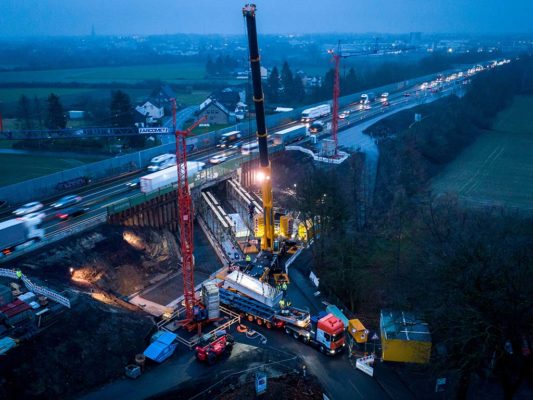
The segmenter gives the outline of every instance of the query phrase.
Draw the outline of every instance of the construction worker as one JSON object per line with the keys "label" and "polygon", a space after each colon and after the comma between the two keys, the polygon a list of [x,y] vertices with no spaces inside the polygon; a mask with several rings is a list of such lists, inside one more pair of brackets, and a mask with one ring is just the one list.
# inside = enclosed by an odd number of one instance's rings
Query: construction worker
{"label": "construction worker", "polygon": [[282,310],[285,308],[285,302],[283,298],[279,301],[279,305]]}
{"label": "construction worker", "polygon": [[250,262],[251,264],[251,258],[249,254],[247,254],[245,260],[249,266]]}
{"label": "construction worker", "polygon": [[288,298],[285,302],[285,304],[287,308],[292,306],[292,303]]}
{"label": "construction worker", "polygon": [[283,292],[283,297],[287,296],[286,295],[287,290],[287,286],[286,282],[283,282],[282,286],[281,287],[281,288]]}
{"label": "construction worker", "polygon": [[23,275],[21,271],[22,270],[17,270],[16,273],[16,275],[18,279],[22,279],[22,275]]}

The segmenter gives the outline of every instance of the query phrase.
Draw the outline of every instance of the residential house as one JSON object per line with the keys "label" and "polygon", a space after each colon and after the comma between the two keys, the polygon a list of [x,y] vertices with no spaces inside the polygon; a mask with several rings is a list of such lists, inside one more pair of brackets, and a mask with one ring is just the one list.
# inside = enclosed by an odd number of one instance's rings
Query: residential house
{"label": "residential house", "polygon": [[226,107],[213,97],[210,97],[202,103],[199,108],[198,117],[200,118],[207,115],[207,123],[212,124],[224,125],[229,124],[232,120],[230,113]]}
{"label": "residential house", "polygon": [[164,115],[164,111],[163,107],[158,107],[150,102],[151,101],[147,101],[142,105],[135,107],[135,109],[142,117],[137,116],[136,120],[141,123],[144,123],[144,126],[152,126],[156,124],[159,124],[161,119]]}

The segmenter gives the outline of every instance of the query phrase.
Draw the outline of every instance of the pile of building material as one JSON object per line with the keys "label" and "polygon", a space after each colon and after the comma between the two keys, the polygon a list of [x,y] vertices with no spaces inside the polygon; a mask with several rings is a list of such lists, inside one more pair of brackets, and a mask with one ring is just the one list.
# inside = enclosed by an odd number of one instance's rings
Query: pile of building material
{"label": "pile of building material", "polygon": [[214,281],[207,281],[202,286],[202,301],[207,311],[207,315],[208,319],[215,319],[220,317],[220,302],[219,289]]}

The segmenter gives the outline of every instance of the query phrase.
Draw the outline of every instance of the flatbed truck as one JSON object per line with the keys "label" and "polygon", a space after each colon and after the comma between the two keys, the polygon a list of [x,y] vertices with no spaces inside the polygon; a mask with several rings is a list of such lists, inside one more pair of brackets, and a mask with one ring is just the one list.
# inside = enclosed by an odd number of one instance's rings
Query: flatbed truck
{"label": "flatbed truck", "polygon": [[294,338],[308,344],[319,348],[324,354],[333,355],[342,351],[345,346],[344,327],[342,321],[330,313],[319,316],[311,316],[309,311],[290,306],[282,308],[278,305],[282,297],[282,293],[266,283],[238,271],[233,271],[228,275],[229,279],[222,279],[219,283],[220,302],[226,306],[239,313],[250,322],[254,322],[269,329],[274,328],[282,329]]}

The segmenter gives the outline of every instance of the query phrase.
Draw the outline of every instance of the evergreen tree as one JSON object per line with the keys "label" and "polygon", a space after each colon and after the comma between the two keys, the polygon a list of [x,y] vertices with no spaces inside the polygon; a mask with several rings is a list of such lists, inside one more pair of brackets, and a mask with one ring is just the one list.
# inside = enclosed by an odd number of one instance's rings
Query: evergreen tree
{"label": "evergreen tree", "polygon": [[222,74],[224,71],[224,61],[222,57],[220,56],[219,55],[216,59],[215,64],[215,73],[218,74]]}
{"label": "evergreen tree", "polygon": [[355,92],[358,91],[359,87],[360,87],[356,73],[353,67],[352,66],[349,70],[349,71],[344,80],[342,90],[345,94],[350,94]]}
{"label": "evergreen tree", "polygon": [[47,100],[47,106],[48,110],[45,126],[49,129],[64,129],[66,126],[66,118],[59,96],[51,93]]}
{"label": "evergreen tree", "polygon": [[280,78],[278,69],[275,66],[271,72],[271,73],[266,82],[267,96],[269,101],[275,103],[279,101]]}
{"label": "evergreen tree", "polygon": [[283,89],[283,93],[282,100],[290,103],[293,99],[293,88],[294,80],[292,72],[286,60],[282,66],[281,79]]}
{"label": "evergreen tree", "polygon": [[24,95],[21,95],[18,102],[17,109],[17,114],[16,112],[18,122],[20,126],[24,129],[32,129],[31,108],[30,101],[28,97]]}
{"label": "evergreen tree", "polygon": [[216,67],[211,57],[212,56],[209,56],[206,65],[206,71],[207,75],[211,76],[216,74]]}
{"label": "evergreen tree", "polygon": [[112,91],[111,103],[110,108],[110,117],[112,126],[121,127],[126,127],[134,125],[134,120],[133,109],[129,95],[119,90],[116,91]]}
{"label": "evergreen tree", "polygon": [[[121,127],[126,127],[134,125],[134,118],[133,109],[129,95],[119,90],[115,91],[112,91],[112,95],[110,107],[110,117],[112,126]],[[128,136],[127,138],[127,142],[130,147],[139,148],[143,148],[146,143],[146,138],[144,135]]]}
{"label": "evergreen tree", "polygon": [[43,127],[43,113],[41,100],[37,97],[35,96],[34,95],[32,109],[33,107],[33,113],[36,120],[36,127],[40,129],[44,128]]}
{"label": "evergreen tree", "polygon": [[294,77],[293,81],[292,94],[292,98],[294,103],[302,103],[305,97],[305,91],[301,77],[297,75],[297,76]]}

